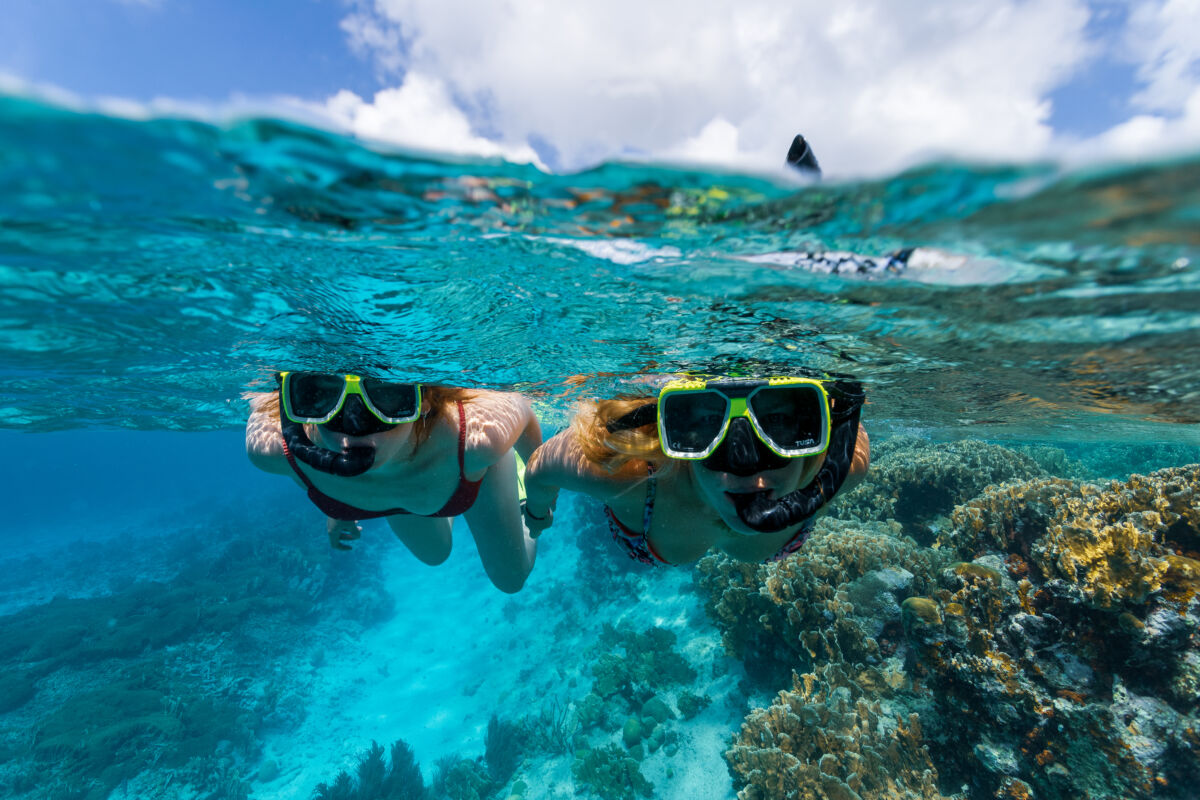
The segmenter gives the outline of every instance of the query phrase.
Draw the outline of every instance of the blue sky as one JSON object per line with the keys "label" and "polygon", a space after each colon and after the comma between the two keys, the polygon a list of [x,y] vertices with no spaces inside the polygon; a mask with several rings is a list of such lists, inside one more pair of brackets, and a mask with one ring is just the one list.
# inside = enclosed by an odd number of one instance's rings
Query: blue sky
{"label": "blue sky", "polygon": [[554,168],[572,168],[613,156],[642,156],[751,165],[776,161],[791,132],[806,131],[826,164],[851,163],[879,171],[942,151],[997,158],[1034,158],[1071,151],[1130,156],[1189,146],[1200,134],[1199,50],[1180,29],[1200,29],[1200,0],[954,0],[845,0],[834,11],[808,0],[663,0],[652,6],[631,0],[551,5],[515,0],[506,4],[437,0],[7,0],[0,71],[19,83],[65,89],[89,103],[108,96],[146,103],[192,103],[214,110],[238,100],[319,119],[367,138],[431,148],[539,159]]}
{"label": "blue sky", "polygon": [[83,95],[114,95],[143,101],[166,95],[186,100],[221,101],[236,93],[252,95],[294,95],[317,101],[342,89],[369,94],[381,87],[367,58],[354,54],[339,24],[348,12],[341,0],[165,0],[153,4],[107,0],[6,0],[3,26],[6,45],[0,49],[0,68],[31,80],[50,83]]}

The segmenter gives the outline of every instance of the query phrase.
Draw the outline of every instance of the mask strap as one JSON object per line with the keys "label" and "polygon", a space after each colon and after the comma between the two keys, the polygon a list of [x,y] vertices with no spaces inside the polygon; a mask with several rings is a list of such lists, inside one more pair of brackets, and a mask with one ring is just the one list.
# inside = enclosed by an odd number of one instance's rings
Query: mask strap
{"label": "mask strap", "polygon": [[657,403],[648,403],[637,408],[618,418],[607,423],[606,430],[611,433],[640,428],[655,423],[657,419]]}

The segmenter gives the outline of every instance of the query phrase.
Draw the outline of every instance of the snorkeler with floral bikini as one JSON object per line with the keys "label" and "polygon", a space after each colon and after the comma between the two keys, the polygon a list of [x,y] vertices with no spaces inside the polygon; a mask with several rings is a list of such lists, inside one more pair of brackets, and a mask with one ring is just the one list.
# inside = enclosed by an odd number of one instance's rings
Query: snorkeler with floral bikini
{"label": "snorkeler with floral bikini", "polygon": [[857,485],[869,465],[869,440],[858,419],[865,396],[857,382],[794,377],[759,379],[716,377],[668,381],[655,397],[630,396],[594,403],[577,414],[570,428],[547,441],[532,457],[525,479],[527,501],[523,509],[528,527],[536,537],[551,524],[559,488],[581,492],[604,502],[614,540],[632,558],[648,564],[682,564],[696,561],[713,547],[741,561],[757,562],[782,559],[801,548],[816,518],[837,493]]}
{"label": "snorkeler with floral bikini", "polygon": [[351,374],[284,372],[278,375],[279,392],[249,394],[252,408],[246,431],[247,452],[253,464],[268,472],[290,476],[307,491],[308,499],[326,515],[328,535],[334,548],[349,549],[347,542],[360,537],[358,521],[384,517],[395,534],[420,561],[433,566],[444,562],[451,551],[451,518],[462,515],[472,533],[486,573],[497,588],[510,594],[521,589],[536,560],[536,544],[522,524],[518,495],[519,469],[541,441],[541,429],[526,399],[516,394],[392,382]]}

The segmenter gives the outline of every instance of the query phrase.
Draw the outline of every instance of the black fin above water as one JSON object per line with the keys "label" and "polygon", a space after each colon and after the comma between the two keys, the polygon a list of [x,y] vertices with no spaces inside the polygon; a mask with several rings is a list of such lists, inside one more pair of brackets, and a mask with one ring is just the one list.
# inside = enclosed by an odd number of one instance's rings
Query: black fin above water
{"label": "black fin above water", "polygon": [[787,164],[806,174],[819,177],[821,173],[821,168],[808,142],[801,134],[797,134],[794,138],[786,158]]}

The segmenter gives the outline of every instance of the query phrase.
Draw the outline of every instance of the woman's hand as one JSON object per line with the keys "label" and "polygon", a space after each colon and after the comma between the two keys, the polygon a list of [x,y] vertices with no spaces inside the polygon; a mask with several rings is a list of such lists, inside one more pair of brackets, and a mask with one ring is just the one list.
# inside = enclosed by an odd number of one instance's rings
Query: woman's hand
{"label": "woman's hand", "polygon": [[353,549],[344,542],[360,539],[362,528],[355,521],[327,518],[327,532],[331,546],[335,549],[347,551]]}
{"label": "woman's hand", "polygon": [[536,513],[530,509],[526,502],[522,502],[521,507],[522,517],[531,537],[536,540],[546,529],[552,525],[553,519],[553,509],[547,508],[541,513]]}

